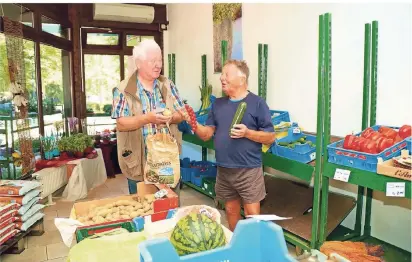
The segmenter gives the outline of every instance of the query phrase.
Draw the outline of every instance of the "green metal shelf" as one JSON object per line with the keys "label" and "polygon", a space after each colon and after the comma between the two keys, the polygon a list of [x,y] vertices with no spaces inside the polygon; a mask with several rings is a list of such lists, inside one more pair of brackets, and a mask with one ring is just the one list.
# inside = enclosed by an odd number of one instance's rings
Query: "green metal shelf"
{"label": "green metal shelf", "polygon": [[[309,182],[312,178],[314,170],[314,166],[278,156],[270,153],[263,153],[263,165],[266,167],[270,167],[279,171],[286,173],[291,174],[296,177]],[[194,135],[188,134],[183,134],[183,140],[190,143],[195,144],[202,147],[214,150],[214,145],[213,140],[205,141],[201,140],[201,139]]]}
{"label": "green metal shelf", "polygon": [[348,167],[331,163],[325,163],[325,167],[323,175],[333,179],[335,172],[337,168],[351,171],[348,183],[364,187],[383,192],[386,192],[386,184],[389,182],[405,182],[405,197],[411,199],[411,181],[408,181],[392,177],[381,175],[376,173]]}

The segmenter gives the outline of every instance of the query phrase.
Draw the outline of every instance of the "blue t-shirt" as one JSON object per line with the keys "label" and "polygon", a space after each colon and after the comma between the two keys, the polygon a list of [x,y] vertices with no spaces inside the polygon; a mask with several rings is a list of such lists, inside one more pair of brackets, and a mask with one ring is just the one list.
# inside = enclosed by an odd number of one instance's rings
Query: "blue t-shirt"
{"label": "blue t-shirt", "polygon": [[230,126],[238,106],[242,102],[247,102],[247,108],[241,123],[247,126],[248,129],[257,131],[274,132],[274,128],[271,120],[271,116],[269,108],[265,101],[260,97],[250,92],[243,100],[232,101],[227,97],[217,98],[213,104],[205,125],[215,127],[214,145],[215,149],[216,165],[228,168],[252,168],[262,166],[262,144],[250,140],[246,138],[240,138],[234,139],[230,137]]}

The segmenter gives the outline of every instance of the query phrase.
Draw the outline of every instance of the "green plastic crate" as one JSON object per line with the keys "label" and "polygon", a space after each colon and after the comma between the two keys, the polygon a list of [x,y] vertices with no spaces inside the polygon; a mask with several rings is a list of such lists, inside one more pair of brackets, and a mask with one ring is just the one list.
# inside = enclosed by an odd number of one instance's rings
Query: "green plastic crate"
{"label": "green plastic crate", "polygon": [[100,233],[104,232],[118,228],[123,228],[129,231],[130,232],[136,232],[136,229],[133,222],[129,221],[121,221],[123,222],[110,223],[110,222],[105,224],[93,226],[89,226],[77,229],[76,234],[76,239],[78,243],[83,240],[98,233]]}
{"label": "green plastic crate", "polygon": [[216,178],[217,177],[205,177],[203,178],[202,179],[202,188],[210,195],[214,197],[216,196],[215,190]]}

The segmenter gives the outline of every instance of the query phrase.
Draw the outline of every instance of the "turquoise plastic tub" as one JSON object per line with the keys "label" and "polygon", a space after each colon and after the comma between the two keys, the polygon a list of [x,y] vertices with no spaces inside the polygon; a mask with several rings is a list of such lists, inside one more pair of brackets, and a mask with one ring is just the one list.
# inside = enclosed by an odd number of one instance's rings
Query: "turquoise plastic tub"
{"label": "turquoise plastic tub", "polygon": [[225,261],[236,262],[298,262],[288,252],[282,229],[282,228],[272,222],[262,221],[254,219],[247,219],[239,222],[234,232],[231,242],[224,247],[189,255],[179,257],[175,249],[167,238],[160,238],[144,241],[139,244],[139,248],[141,255],[140,261],[145,262],[227,262]]}

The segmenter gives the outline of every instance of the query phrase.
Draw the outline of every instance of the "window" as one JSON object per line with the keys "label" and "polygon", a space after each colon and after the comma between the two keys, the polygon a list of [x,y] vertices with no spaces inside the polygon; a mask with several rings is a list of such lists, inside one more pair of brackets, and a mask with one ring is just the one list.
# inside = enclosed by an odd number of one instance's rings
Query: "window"
{"label": "window", "polygon": [[[18,150],[20,149],[20,145],[17,130],[17,124],[18,120],[15,117],[12,93],[10,91],[10,78],[8,68],[8,64],[6,42],[5,34],[0,33],[0,129],[5,130],[5,133],[1,132],[0,137],[0,159],[7,157],[6,150],[6,146]],[[39,130],[37,107],[37,90],[34,58],[35,54],[34,42],[26,40],[23,40],[24,50],[25,85],[29,95],[28,118],[30,136],[32,139],[33,153],[39,153],[40,149]],[[14,167],[12,163],[10,163],[8,168],[6,164],[2,166],[2,177],[6,179],[18,179],[21,175],[22,170],[21,166]]]}
{"label": "window", "polygon": [[56,36],[68,39],[69,37],[69,29],[65,28],[57,22],[44,16],[43,15],[41,19],[42,21],[42,31],[52,34]]}
{"label": "window", "polygon": [[126,38],[126,42],[127,46],[132,47],[136,46],[139,43],[143,40],[146,39],[153,39],[154,41],[154,36],[143,36],[131,35],[127,35]]}
{"label": "window", "polygon": [[85,84],[86,92],[86,105],[87,115],[88,133],[93,135],[97,131],[102,131],[105,129],[114,127],[115,120],[111,119],[112,97],[112,91],[120,82],[120,55],[84,55]]}
{"label": "window", "polygon": [[40,58],[42,83],[43,118],[44,122],[44,134],[47,136],[57,132],[55,125],[56,122],[63,121],[71,115],[71,105],[69,63],[69,57],[70,53],[66,51],[49,46],[41,44],[40,48],[41,56]]}
{"label": "window", "polygon": [[90,45],[118,45],[119,41],[119,36],[118,34],[104,33],[87,33],[87,44]]}
{"label": "window", "polygon": [[21,22],[25,25],[32,27],[33,27],[33,12],[32,12],[28,9],[16,4],[0,4],[1,5],[0,10],[0,15],[3,15],[14,21]]}

